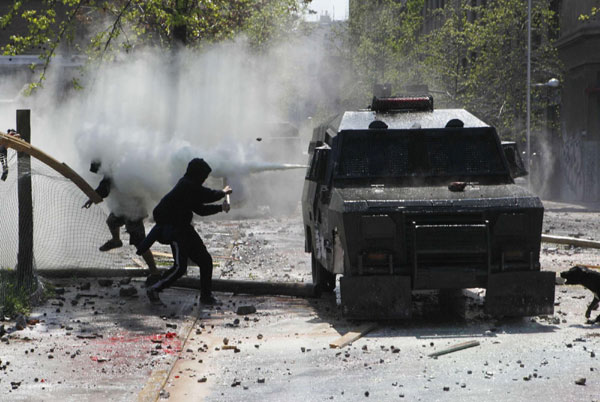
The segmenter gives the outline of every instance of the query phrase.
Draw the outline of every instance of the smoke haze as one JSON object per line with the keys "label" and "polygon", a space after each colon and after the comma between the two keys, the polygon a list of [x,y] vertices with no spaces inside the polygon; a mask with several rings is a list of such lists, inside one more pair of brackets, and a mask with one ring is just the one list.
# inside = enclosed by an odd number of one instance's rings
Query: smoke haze
{"label": "smoke haze", "polygon": [[[259,167],[275,167],[274,163],[306,163],[306,155],[293,155],[275,160],[265,158],[266,154],[283,156],[283,153],[273,152],[274,142],[255,140],[272,135],[277,124],[290,121],[297,126],[309,116],[289,115],[290,105],[306,103],[307,87],[312,99],[320,97],[317,73],[314,68],[320,52],[314,41],[288,43],[257,56],[248,49],[244,39],[213,46],[201,52],[182,50],[175,54],[159,49],[142,51],[88,72],[82,82],[84,90],[69,90],[62,95],[64,84],[50,84],[60,81],[60,69],[51,71],[45,88],[9,107],[4,106],[1,115],[5,126],[14,127],[15,108],[31,108],[32,144],[59,160],[68,163],[94,187],[101,177],[88,172],[90,160],[99,159],[102,163],[101,174],[108,174],[125,198],[132,197],[141,201],[136,204],[149,211],[183,174],[190,159],[197,156],[206,159],[213,169],[213,176],[227,176],[231,183],[245,183],[244,178]],[[290,186],[296,186],[298,191],[289,191],[295,198],[288,201],[298,203],[304,171],[299,170]],[[136,207],[120,205],[126,215],[139,215]],[[306,137],[299,149],[306,151]],[[266,146],[270,152],[262,152]]]}

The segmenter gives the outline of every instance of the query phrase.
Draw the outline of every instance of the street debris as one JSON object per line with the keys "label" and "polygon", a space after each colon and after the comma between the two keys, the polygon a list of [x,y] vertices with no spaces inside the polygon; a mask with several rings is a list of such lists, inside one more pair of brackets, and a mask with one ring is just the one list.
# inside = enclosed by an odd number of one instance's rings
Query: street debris
{"label": "street debris", "polygon": [[365,335],[377,327],[377,323],[370,322],[368,323],[364,323],[354,330],[347,332],[346,334],[330,343],[330,348],[342,348],[347,345],[351,343]]}
{"label": "street debris", "polygon": [[121,287],[119,290],[119,296],[124,297],[131,297],[137,295],[137,289],[133,286],[127,286],[125,287]]}
{"label": "street debris", "polygon": [[437,357],[446,354],[451,353],[465,349],[481,345],[478,341],[469,341],[467,342],[461,343],[450,347],[446,349],[432,353],[427,356],[432,357]]}
{"label": "street debris", "polygon": [[588,240],[571,237],[564,236],[560,236],[545,234],[541,235],[542,242],[548,243],[561,244],[569,245],[579,247],[600,249],[600,241]]}
{"label": "street debris", "polygon": [[236,311],[236,314],[239,315],[246,315],[256,313],[256,307],[252,305],[247,305],[245,306],[239,306]]}

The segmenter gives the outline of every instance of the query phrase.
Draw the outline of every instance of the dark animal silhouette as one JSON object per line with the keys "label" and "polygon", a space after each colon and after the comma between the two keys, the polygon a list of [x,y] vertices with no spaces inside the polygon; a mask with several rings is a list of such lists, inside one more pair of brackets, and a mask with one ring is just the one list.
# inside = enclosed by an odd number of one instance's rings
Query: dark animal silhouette
{"label": "dark animal silhouette", "polygon": [[[566,280],[566,284],[571,285],[580,284],[592,292],[594,296],[585,313],[585,317],[589,319],[592,310],[597,310],[600,300],[600,272],[581,266],[575,266],[567,271],[561,272],[560,276]],[[597,323],[600,322],[600,314],[593,321]]]}

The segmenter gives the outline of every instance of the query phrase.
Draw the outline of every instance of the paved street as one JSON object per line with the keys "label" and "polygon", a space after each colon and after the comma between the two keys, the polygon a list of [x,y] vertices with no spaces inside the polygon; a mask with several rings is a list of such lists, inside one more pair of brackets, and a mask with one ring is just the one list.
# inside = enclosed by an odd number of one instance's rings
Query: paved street
{"label": "paved street", "polygon": [[[591,401],[600,399],[599,326],[587,324],[583,314],[592,294],[580,287],[557,286],[555,316],[497,320],[484,316],[481,306],[483,290],[472,289],[440,303],[436,294],[423,293],[415,296],[415,317],[409,322],[381,322],[373,331],[343,349],[331,349],[328,344],[359,325],[343,318],[333,295],[319,299],[217,294],[224,305],[210,309],[196,303],[196,290],[170,289],[161,294],[165,307],[149,305],[140,280],[123,285],[115,278],[110,286],[95,279],[74,279],[53,284],[66,292],[34,309],[29,318],[41,321],[6,335],[0,346],[0,391],[11,400],[35,401],[48,400],[157,400],[255,401],[369,400],[504,400]],[[269,218],[201,222],[197,225],[215,259],[215,278],[310,282],[310,257],[303,252],[303,234],[300,216],[277,219]],[[598,239],[598,214],[593,208],[547,202],[544,228],[548,233]],[[592,264],[600,262],[600,251],[543,243],[542,269],[558,272],[578,263]],[[473,339],[479,346],[431,359],[428,354]],[[121,288],[136,287],[137,297],[120,297]],[[239,306],[254,306],[257,312],[246,315],[235,314]],[[189,275],[197,275],[197,268],[191,267]],[[14,323],[4,322],[7,329]]]}

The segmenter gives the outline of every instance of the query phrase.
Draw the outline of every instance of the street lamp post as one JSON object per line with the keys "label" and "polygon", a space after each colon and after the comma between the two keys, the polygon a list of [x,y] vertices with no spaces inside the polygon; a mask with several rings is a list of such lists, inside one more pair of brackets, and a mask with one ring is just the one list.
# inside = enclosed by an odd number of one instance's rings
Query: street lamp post
{"label": "street lamp post", "polygon": [[[528,7],[527,30],[528,34],[527,47],[527,83],[526,96],[527,100],[526,123],[526,166],[528,173],[531,169],[530,158],[531,155],[530,151],[530,147],[531,103],[531,0],[528,0]],[[529,173],[527,176],[527,183],[529,189],[531,185],[531,176]]]}

